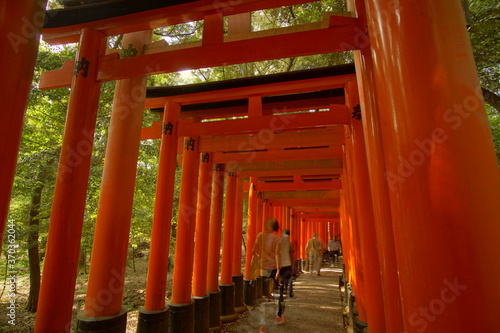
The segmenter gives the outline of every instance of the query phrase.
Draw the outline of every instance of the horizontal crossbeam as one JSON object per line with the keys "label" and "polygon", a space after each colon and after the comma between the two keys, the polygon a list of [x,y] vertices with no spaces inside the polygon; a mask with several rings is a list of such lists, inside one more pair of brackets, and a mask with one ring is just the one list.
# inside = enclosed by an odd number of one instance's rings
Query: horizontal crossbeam
{"label": "horizontal crossbeam", "polygon": [[214,163],[221,163],[238,162],[242,163],[251,162],[261,162],[293,160],[314,160],[338,158],[342,158],[342,148],[338,145],[337,147],[319,148],[307,148],[280,150],[252,151],[243,151],[227,153],[218,152],[213,154],[213,159]]}
{"label": "horizontal crossbeam", "polygon": [[356,39],[355,25],[342,26],[264,37],[202,46],[176,50],[121,59],[106,57],[100,60],[98,81],[107,81],[158,74],[174,72],[181,70],[195,69],[285,58],[319,54],[349,51],[354,50],[356,43],[352,42]]}
{"label": "horizontal crossbeam", "polygon": [[258,132],[262,136],[266,136],[266,141],[271,141],[275,131],[291,130],[295,129],[316,127],[319,126],[328,126],[338,124],[347,124],[349,120],[348,110],[345,106],[344,109],[335,111],[279,115],[240,119],[224,120],[220,121],[191,123],[188,122],[184,123],[180,122],[178,128],[178,135],[186,137],[222,134],[230,134],[250,132]]}
{"label": "horizontal crossbeam", "polygon": [[[341,189],[342,185],[340,179],[335,179],[327,181],[310,181],[298,183],[290,182],[259,182],[256,189],[260,192],[269,192],[292,191],[315,191],[336,190]],[[248,191],[248,185],[245,190]]]}
{"label": "horizontal crossbeam", "polygon": [[52,45],[78,42],[81,29],[86,28],[101,30],[105,35],[110,36],[184,23],[201,20],[207,15],[218,14],[223,16],[232,15],[259,10],[293,5],[308,2],[308,0],[218,0],[201,0],[197,1],[187,0],[148,0],[144,1],[130,0],[123,0],[118,2],[114,1],[106,5],[98,4],[92,6],[53,10],[48,11],[46,15],[43,33],[43,40]]}
{"label": "horizontal crossbeam", "polygon": [[340,199],[308,199],[310,200],[302,199],[272,199],[268,201],[274,206],[284,206],[288,207],[299,206],[307,207],[308,206],[321,207],[340,206]]}

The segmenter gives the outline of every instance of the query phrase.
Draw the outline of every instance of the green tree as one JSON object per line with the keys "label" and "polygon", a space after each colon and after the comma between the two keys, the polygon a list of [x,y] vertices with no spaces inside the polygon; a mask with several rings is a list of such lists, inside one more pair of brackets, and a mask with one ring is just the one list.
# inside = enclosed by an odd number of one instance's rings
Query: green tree
{"label": "green tree", "polygon": [[472,47],[478,71],[484,98],[487,105],[489,120],[498,160],[500,163],[500,32],[500,3],[496,0],[469,0],[469,8],[470,12],[469,19],[469,33]]}

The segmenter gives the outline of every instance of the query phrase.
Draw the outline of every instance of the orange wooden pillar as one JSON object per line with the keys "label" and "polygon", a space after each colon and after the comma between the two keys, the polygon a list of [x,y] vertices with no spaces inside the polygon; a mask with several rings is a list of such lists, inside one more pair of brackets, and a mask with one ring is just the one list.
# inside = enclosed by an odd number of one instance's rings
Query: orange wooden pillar
{"label": "orange wooden pillar", "polygon": [[285,223],[286,229],[291,230],[292,228],[292,220],[290,214],[291,216],[291,211],[290,207],[285,207],[284,211],[285,217]]}
{"label": "orange wooden pillar", "polygon": [[220,257],[222,216],[222,212],[224,193],[224,164],[215,164],[212,179],[212,200],[210,214],[209,239],[207,277],[207,289],[210,299],[210,329],[216,331],[221,329],[220,315],[221,297],[221,293],[219,289],[219,273]]}
{"label": "orange wooden pillar", "polygon": [[278,234],[281,235],[281,233],[284,228],[286,222],[285,213],[285,207],[281,206],[279,206],[275,208],[274,215],[278,220],[279,224]]}
{"label": "orange wooden pillar", "polygon": [[362,261],[362,253],[359,233],[358,214],[356,191],[354,183],[353,151],[352,142],[349,138],[351,137],[350,126],[345,126],[346,145],[345,146],[345,156],[343,159],[343,185],[345,179],[346,187],[343,186],[346,204],[346,214],[348,218],[348,225],[351,249],[351,281],[353,286],[353,290],[356,296],[356,305],[359,312],[359,319],[365,322],[367,321],[366,302],[366,298],[364,280],[364,273]]}
{"label": "orange wooden pillar", "polygon": [[163,123],[157,179],[157,183],[151,239],[144,309],[139,310],[138,332],[146,332],[154,329],[162,333],[168,326],[168,309],[165,302],[167,283],[167,276],[170,245],[172,211],[173,207],[177,150],[178,139],[177,134],[177,123],[180,112],[180,104],[167,102],[164,109]]}
{"label": "orange wooden pillar", "polygon": [[263,200],[262,198],[263,194],[262,192],[258,192],[257,211],[258,220],[257,225],[257,235],[259,231],[260,232],[264,231],[264,223],[265,219],[269,216],[270,204],[267,199]]}
{"label": "orange wooden pillar", "polygon": [[327,230],[328,240],[329,242],[332,238],[333,239],[334,232],[333,231],[333,224],[335,223],[331,222],[327,222]]}
{"label": "orange wooden pillar", "polygon": [[[263,192],[258,191],[258,184],[257,187],[257,218],[255,238],[258,233],[264,231],[264,222],[267,217],[271,208],[271,206],[268,199],[263,199]],[[263,293],[262,288],[262,277],[258,276],[255,283],[256,287],[256,292],[255,290],[257,300],[262,300]]]}
{"label": "orange wooden pillar", "polygon": [[[146,77],[121,80],[116,82],[114,98],[101,187],[94,237],[87,294],[84,312],[78,316],[78,327],[82,332],[92,331],[109,326],[120,330],[127,315],[126,309],[122,307],[122,299],[128,249],[128,242],[132,212],[134,191],[143,115],[143,108],[146,86]],[[123,45],[131,45],[140,51],[151,39],[152,31],[146,31],[124,35]],[[101,318],[96,322],[95,317]],[[143,52],[137,51],[139,55]]]}
{"label": "orange wooden pillar", "polygon": [[[343,194],[341,198],[339,210],[340,216],[340,228],[343,236],[342,241],[342,251],[343,263],[345,267],[346,282],[352,283],[353,273],[352,275],[353,270],[352,263],[353,259],[352,258],[351,243],[352,237],[350,234],[350,225],[349,218],[347,214],[345,204],[346,196]],[[345,193],[344,190],[341,192]]]}
{"label": "orange wooden pillar", "polygon": [[0,94],[4,111],[0,113],[0,170],[0,227],[0,247],[3,239],[3,234],[7,217],[18,152],[21,138],[24,115],[28,100],[38,48],[41,28],[44,20],[46,0],[33,2],[17,1],[5,1],[0,4],[0,13],[3,13],[0,24],[2,52],[0,54],[0,71],[5,79],[0,84]]}
{"label": "orange wooden pillar", "polygon": [[233,246],[234,240],[235,218],[235,204],[237,176],[235,172],[228,172],[226,179],[225,204],[222,252],[221,271],[220,282],[219,287],[221,291],[221,321],[226,322],[235,320],[238,316],[235,310],[234,299],[234,284],[232,281],[232,262],[234,248]]}
{"label": "orange wooden pillar", "polygon": [[255,305],[256,297],[255,279],[252,279],[250,275],[252,254],[252,249],[254,245],[257,233],[257,224],[258,220],[257,213],[257,194],[255,185],[257,181],[257,177],[251,177],[249,181],[248,211],[247,218],[247,226],[246,249],[244,281],[244,303],[248,306]]}
{"label": "orange wooden pillar", "polygon": [[[305,247],[304,240],[306,231],[304,225],[304,224],[301,218],[298,218],[299,238],[298,256],[300,257],[302,261],[305,260],[304,251],[304,245]],[[296,210],[297,214],[299,214],[298,210],[297,212]]]}
{"label": "orange wooden pillar", "polygon": [[178,218],[176,232],[176,240],[171,302],[169,305],[169,324],[171,332],[194,332],[194,302],[191,298],[192,290],[193,259],[194,255],[194,240],[196,224],[198,181],[200,159],[199,148],[199,138],[185,137],[184,141],[181,179],[179,201]]}
{"label": "orange wooden pillar", "polygon": [[234,301],[235,311],[238,313],[244,313],[247,309],[244,303],[243,290],[244,278],[242,272],[242,249],[243,217],[243,212],[244,180],[241,176],[237,176],[236,183],[236,190],[234,202],[235,207],[234,224],[233,252],[232,259],[232,281],[234,285]]}
{"label": "orange wooden pillar", "polygon": [[[297,225],[297,219],[294,208],[289,210],[290,214],[290,239],[293,244],[294,244],[296,250],[297,248],[298,250],[298,243],[299,231]],[[296,256],[297,258],[297,253]]]}
{"label": "orange wooden pillar", "polygon": [[199,177],[197,202],[196,227],[195,234],[196,238],[194,254],[194,261],[192,293],[195,304],[195,319],[194,328],[195,332],[208,332],[210,327],[209,322],[209,296],[207,293],[207,277],[208,251],[210,220],[210,215],[212,188],[212,175],[213,165],[211,153],[202,153],[201,158]]}
{"label": "orange wooden pillar", "polygon": [[309,255],[305,249],[310,238],[312,237],[313,233],[312,223],[304,219],[303,220],[304,225],[305,223],[305,228],[306,232],[304,236],[304,243],[303,247],[305,263],[305,270],[308,271],[309,269],[309,265],[308,258],[309,260]]}
{"label": "orange wooden pillar", "polygon": [[81,36],[79,48],[76,58],[84,68],[73,76],[64,135],[59,163],[57,180],[55,188],[42,280],[39,298],[37,318],[35,326],[35,332],[64,332],[70,329],[80,247],[80,243],[92,149],[99,95],[100,85],[97,81],[97,61],[99,56],[103,54],[105,46],[105,37],[102,33],[88,29],[84,29]]}
{"label": "orange wooden pillar", "polygon": [[[350,123],[351,133],[350,137],[353,157],[355,161],[353,164],[353,178],[356,196],[357,214],[357,219],[360,243],[362,265],[363,265],[367,318],[368,325],[370,332],[377,333],[385,333],[386,329],[384,307],[377,242],[369,177],[366,151],[362,124],[359,119],[351,118]],[[346,94],[346,105],[351,110],[359,104],[358,90],[356,82],[351,81],[346,84],[345,90]]]}
{"label": "orange wooden pillar", "polygon": [[[382,132],[376,94],[376,86],[373,76],[373,62],[370,45],[367,43],[361,46],[359,50],[354,52],[358,85],[360,93],[360,105],[362,112],[362,118],[367,154],[373,205],[377,243],[384,301],[386,328],[386,333],[401,333],[404,329],[399,281],[391,213],[390,200],[387,186],[385,161],[382,140]],[[358,1],[350,10],[356,11],[362,27],[366,27],[366,14],[364,1]]]}
{"label": "orange wooden pillar", "polygon": [[[491,264],[500,256],[500,244],[497,236],[500,232],[498,201],[500,194],[500,176],[482,100],[480,87],[467,34],[463,10],[460,2],[451,0],[400,1],[396,9],[386,0],[371,0],[366,2],[374,63],[374,72],[383,133],[383,141],[393,220],[394,234],[400,277],[403,314],[406,332],[460,332],[472,331],[479,332],[497,331],[499,326],[497,311],[500,300],[500,266]],[[422,252],[431,253],[432,257],[422,256]]]}
{"label": "orange wooden pillar", "polygon": [[319,237],[322,243],[323,249],[327,249],[328,240],[327,233],[327,226],[326,222],[321,222],[317,225],[319,225],[319,231],[320,237]]}
{"label": "orange wooden pillar", "polygon": [[300,257],[302,260],[303,262],[306,258],[305,251],[306,242],[307,240],[307,228],[303,219],[298,218],[298,222],[300,227]]}

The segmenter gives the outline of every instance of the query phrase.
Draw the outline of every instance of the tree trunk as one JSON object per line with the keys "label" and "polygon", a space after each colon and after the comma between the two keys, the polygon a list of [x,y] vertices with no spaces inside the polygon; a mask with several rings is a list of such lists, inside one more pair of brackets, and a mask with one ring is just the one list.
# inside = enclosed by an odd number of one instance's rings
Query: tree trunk
{"label": "tree trunk", "polygon": [[30,276],[30,288],[27,305],[26,309],[30,312],[36,312],[40,287],[40,270],[39,247],[39,226],[40,204],[44,187],[44,172],[42,171],[38,178],[39,181],[37,187],[34,189],[31,200],[31,206],[29,216],[29,231],[27,236]]}
{"label": "tree trunk", "polygon": [[482,91],[484,98],[484,100],[499,113],[500,113],[500,96],[499,96],[492,92],[487,89],[483,88],[482,87]]}
{"label": "tree trunk", "polygon": [[79,269],[80,271],[83,267],[84,274],[87,274],[87,266],[86,268],[87,258],[85,248],[82,247],[80,250],[79,263]]}

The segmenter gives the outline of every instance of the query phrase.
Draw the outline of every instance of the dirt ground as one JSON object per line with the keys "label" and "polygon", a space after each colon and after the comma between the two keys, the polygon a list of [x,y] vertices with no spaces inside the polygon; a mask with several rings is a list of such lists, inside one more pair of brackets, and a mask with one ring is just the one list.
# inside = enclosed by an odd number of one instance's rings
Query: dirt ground
{"label": "dirt ground", "polygon": [[[235,332],[241,333],[252,332],[258,332],[261,326],[266,327],[266,332],[309,333],[329,333],[346,332],[342,327],[342,310],[340,294],[338,287],[338,276],[342,273],[340,268],[332,268],[324,266],[320,276],[300,275],[294,284],[294,298],[286,299],[285,323],[278,326],[273,323],[277,309],[277,301],[271,300],[262,303],[258,306],[240,315],[239,320],[224,325],[222,333]],[[17,281],[16,314],[16,320],[15,325],[8,324],[7,309],[8,301],[6,292],[0,300],[0,332],[24,333],[33,332],[35,315],[26,311],[25,307],[29,289],[28,278],[24,276]],[[129,310],[128,314],[127,333],[136,333],[138,310],[144,303],[147,260],[137,261],[137,269],[135,273],[129,268],[127,272],[124,294],[124,304]],[[87,278],[87,274],[78,276],[73,313],[75,318],[77,313],[83,309]]]}

